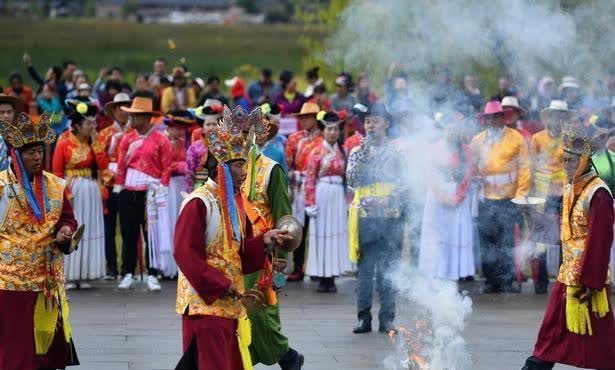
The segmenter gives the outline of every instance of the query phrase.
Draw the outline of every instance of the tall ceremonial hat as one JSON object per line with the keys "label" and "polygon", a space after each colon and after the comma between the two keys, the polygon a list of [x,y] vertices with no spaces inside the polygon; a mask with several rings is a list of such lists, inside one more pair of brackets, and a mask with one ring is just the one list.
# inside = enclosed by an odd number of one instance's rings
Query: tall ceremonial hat
{"label": "tall ceremonial hat", "polygon": [[[262,118],[262,113],[259,106],[249,113],[240,106],[237,106],[232,110],[224,106],[223,116],[218,128],[210,132],[206,135],[207,146],[212,154],[219,163],[225,163],[230,161],[239,159],[246,160],[251,147],[254,135],[266,134],[268,130],[268,126]],[[249,134],[244,135],[245,131]]]}
{"label": "tall ceremonial hat", "polygon": [[20,113],[15,122],[0,121],[0,133],[6,142],[14,148],[18,149],[31,144],[51,144],[55,142],[57,135],[50,125],[51,119],[48,113],[44,112],[40,117],[39,122],[34,122],[28,114],[24,113]]}

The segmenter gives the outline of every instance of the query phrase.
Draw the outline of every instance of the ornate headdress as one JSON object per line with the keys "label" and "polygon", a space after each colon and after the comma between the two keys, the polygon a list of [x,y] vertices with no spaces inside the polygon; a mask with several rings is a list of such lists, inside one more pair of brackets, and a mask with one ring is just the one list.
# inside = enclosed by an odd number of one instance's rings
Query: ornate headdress
{"label": "ornate headdress", "polygon": [[577,155],[590,157],[597,149],[589,135],[586,134],[582,128],[576,128],[568,124],[564,124],[562,128],[562,136],[565,153],[566,152]]}
{"label": "ornate headdress", "polygon": [[[263,120],[260,108],[256,108],[250,113],[246,112],[240,105],[231,110],[226,105],[224,108],[223,117],[218,129],[211,131],[206,137],[207,145],[209,150],[220,164],[233,160],[241,159],[247,160],[254,136],[267,133],[268,128],[267,123]],[[246,138],[245,133],[248,133]]]}
{"label": "ornate headdress", "polygon": [[10,152],[13,163],[13,170],[18,181],[24,190],[26,201],[28,205],[27,211],[35,222],[44,223],[46,219],[46,210],[49,210],[49,200],[47,194],[46,187],[41,170],[34,174],[34,188],[28,177],[21,156],[19,149],[27,145],[41,143],[52,144],[56,139],[56,134],[50,126],[51,119],[45,111],[41,116],[39,122],[33,122],[31,118],[25,113],[20,113],[15,123],[0,121],[0,133],[5,140],[13,147]]}
{"label": "ornate headdress", "polygon": [[34,122],[26,113],[20,113],[15,123],[0,121],[0,133],[5,140],[14,148],[20,148],[26,145],[36,143],[44,143],[51,144],[55,141],[57,136],[55,132],[50,126],[51,120],[48,113],[44,112],[40,117],[39,122]]}
{"label": "ornate headdress", "polygon": [[241,219],[235,199],[231,173],[227,162],[234,160],[247,160],[253,143],[255,134],[266,134],[268,130],[268,125],[263,119],[260,108],[256,108],[250,113],[246,112],[240,105],[231,110],[225,105],[222,120],[217,129],[207,134],[206,139],[208,150],[218,162],[217,173],[217,181],[220,188],[220,196],[222,217],[225,220],[227,239],[241,240]]}

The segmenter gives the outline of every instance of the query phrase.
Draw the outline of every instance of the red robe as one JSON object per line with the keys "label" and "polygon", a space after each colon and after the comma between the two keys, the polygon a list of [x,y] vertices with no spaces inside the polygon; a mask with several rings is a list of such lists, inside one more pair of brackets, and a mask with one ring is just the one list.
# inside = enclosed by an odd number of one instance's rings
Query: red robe
{"label": "red robe", "polygon": [[[51,347],[46,355],[42,356],[36,355],[34,339],[34,314],[35,306],[39,292],[33,291],[16,291],[0,290],[0,370],[36,370],[40,368],[63,368],[77,360],[75,356],[71,362],[71,349],[65,340],[62,325],[58,325],[58,330],[55,334]],[[73,232],[77,226],[72,207],[65,192],[64,196],[62,212],[55,229],[56,234],[62,226],[69,226]]]}
{"label": "red robe", "polygon": [[[609,303],[609,311],[604,318],[599,318],[590,312],[593,335],[580,335],[569,332],[566,327],[565,299],[567,286],[557,281],[551,293],[543,322],[538,337],[533,356],[543,361],[565,364],[582,368],[601,369],[615,369],[615,323],[613,309],[610,299],[610,287],[606,286]],[[587,242],[580,279],[580,283],[584,286],[596,289],[601,289],[605,287],[613,237],[613,225],[614,221],[613,200],[610,194],[604,189],[599,189],[593,196],[590,205],[589,228]]]}
{"label": "red robe", "polygon": [[[174,256],[179,268],[188,280],[190,284],[207,304],[211,304],[217,299],[226,295],[231,282],[222,272],[208,265],[205,247],[206,218],[207,210],[205,205],[200,199],[193,199],[186,204],[180,215],[176,225],[174,247]],[[196,346],[198,370],[242,370],[243,368],[236,335],[237,321],[214,316],[196,316],[182,315],[183,350],[186,352],[194,340]],[[265,261],[263,236],[252,238],[252,225],[247,221],[243,235],[247,235],[242,254],[242,269],[244,274],[252,273],[262,269]]]}

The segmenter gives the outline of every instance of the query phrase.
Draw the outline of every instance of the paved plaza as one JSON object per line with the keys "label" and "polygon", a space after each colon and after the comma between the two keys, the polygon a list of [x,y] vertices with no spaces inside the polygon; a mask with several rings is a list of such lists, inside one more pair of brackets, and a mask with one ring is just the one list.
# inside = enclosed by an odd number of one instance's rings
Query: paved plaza
{"label": "paved plaza", "polygon": [[[129,292],[118,291],[112,283],[100,282],[90,291],[70,291],[72,323],[75,340],[82,366],[76,369],[93,370],[122,370],[126,369],[157,370],[172,370],[181,354],[181,336],[180,317],[174,313],[175,295],[175,282],[163,282],[163,290],[160,294],[147,292],[144,284],[138,284],[134,290]],[[354,295],[355,279],[345,278],[338,283],[339,295],[315,294],[315,283],[290,284],[281,296],[283,326],[291,341],[291,345],[301,351],[306,357],[305,370],[361,369],[367,370],[384,369],[382,362],[393,346],[385,336],[376,332],[365,335],[353,335],[351,331],[355,321]],[[473,295],[474,309],[465,336],[474,364],[473,370],[519,370],[525,359],[531,352],[546,302],[547,296],[535,296],[529,293],[518,295]],[[560,370],[573,368],[562,366],[555,366]],[[475,291],[477,282],[468,288]],[[257,365],[256,370],[268,369]]]}

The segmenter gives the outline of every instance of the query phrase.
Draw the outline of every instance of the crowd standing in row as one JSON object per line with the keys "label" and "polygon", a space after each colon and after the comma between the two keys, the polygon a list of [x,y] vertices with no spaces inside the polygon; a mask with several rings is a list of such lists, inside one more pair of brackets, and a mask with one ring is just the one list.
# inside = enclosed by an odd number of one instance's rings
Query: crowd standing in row
{"label": "crowd standing in row", "polygon": [[[93,279],[120,279],[118,289],[132,289],[136,273],[147,274],[146,283],[150,291],[160,291],[159,278],[178,278],[177,314],[183,315],[185,362],[198,358],[199,369],[237,369],[239,362],[251,356],[253,363],[278,364],[284,369],[300,369],[304,360],[282,334],[276,292],[286,281],[302,281],[306,274],[318,281],[318,292],[336,293],[335,277],[357,272],[357,334],[371,332],[374,275],[380,297],[379,332],[390,332],[395,318],[395,290],[387,272],[402,259],[404,248],[423,274],[449,280],[473,279],[479,269],[486,279],[484,293],[519,292],[525,265],[530,262],[536,293],[547,293],[549,274],[547,250],[561,244],[564,249],[557,290],[579,284],[579,276],[565,277],[567,269],[577,271],[584,262],[562,238],[559,224],[585,222],[585,236],[604,231],[603,225],[587,222],[592,194],[585,194],[583,187],[571,194],[582,196],[581,211],[565,194],[565,184],[592,173],[595,189],[612,189],[614,182],[615,83],[597,83],[584,95],[576,79],[564,76],[558,89],[550,76],[519,90],[508,76],[500,79],[496,96],[484,100],[473,76],[464,76],[462,89],[454,87],[449,71],[442,70],[433,86],[428,107],[416,107],[408,79],[401,65],[391,65],[383,99],[370,90],[368,76],[341,72],[335,80],[336,93],[330,97],[316,67],[306,72],[306,92],[300,93],[293,72],[282,71],[276,84],[269,68],[247,87],[239,76],[224,81],[231,95],[222,94],[219,77],[191,78],[187,66],[176,66],[168,76],[164,59],[156,59],[152,73],[137,76],[134,88],[124,82],[121,69],[102,70],[92,85],[72,60],[50,69],[42,79],[28,55],[23,56],[30,75],[39,85],[36,95],[17,72],[11,75],[0,101],[3,140],[0,144],[3,194],[0,206],[4,218],[15,217],[15,230],[26,230],[27,216],[33,216],[45,240],[66,246],[79,223],[86,227],[76,250],[65,250],[65,257],[53,250],[53,265],[23,275],[11,268],[15,258],[36,258],[41,253],[13,247],[11,234],[2,239],[1,290],[42,292],[46,302],[57,300],[64,307],[65,289],[88,289]],[[567,136],[590,137],[593,157],[570,171],[563,162]],[[274,227],[290,214],[305,228],[303,240],[291,257],[280,247],[290,237]],[[592,253],[591,288],[601,290],[596,281],[607,281],[609,245],[588,246]],[[37,355],[55,349],[60,357],[73,352],[68,325],[65,329],[67,346],[53,347],[48,336],[35,336]],[[3,195],[19,183],[29,211],[18,217],[7,204],[20,197]],[[247,311],[237,298],[259,291],[264,310]],[[432,152],[427,173],[412,165],[419,146]],[[612,221],[612,198],[600,192],[603,218]],[[252,346],[241,341],[246,313],[253,326]],[[295,123],[288,138],[279,131],[289,120]],[[119,262],[116,252],[118,221],[122,244]],[[239,348],[229,341],[239,325]],[[573,221],[561,219],[562,212],[577,212]],[[527,225],[523,217],[533,212],[537,213]],[[212,327],[224,334],[224,340],[212,333]],[[36,293],[28,301],[38,306]],[[47,280],[50,271],[60,277]],[[64,287],[54,293],[54,283]]]}

